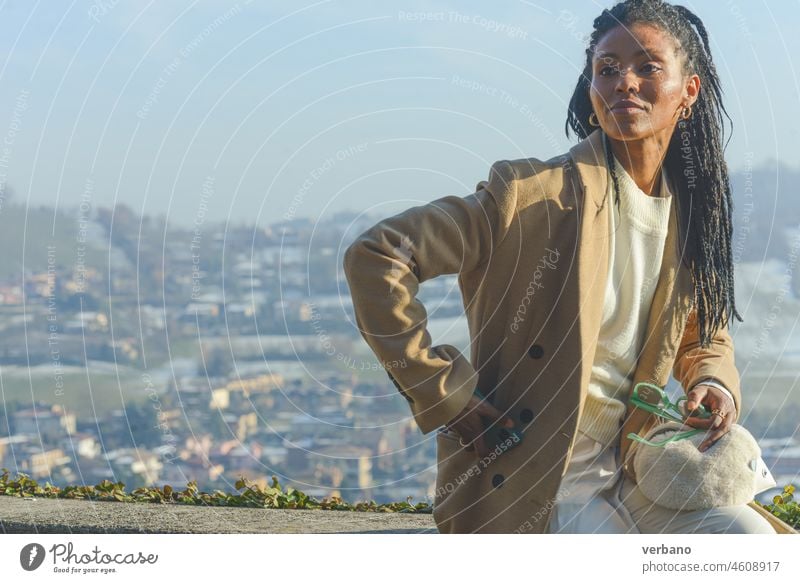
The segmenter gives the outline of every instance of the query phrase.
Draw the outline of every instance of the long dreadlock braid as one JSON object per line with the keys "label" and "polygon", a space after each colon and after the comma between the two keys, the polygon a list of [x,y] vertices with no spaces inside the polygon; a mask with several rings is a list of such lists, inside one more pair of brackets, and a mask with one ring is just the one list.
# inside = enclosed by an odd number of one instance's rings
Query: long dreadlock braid
{"label": "long dreadlock braid", "polygon": [[[571,129],[582,140],[594,129],[588,122],[592,109],[589,93],[592,76],[592,58],[597,44],[608,31],[620,25],[628,27],[635,23],[645,23],[657,26],[675,38],[683,58],[684,75],[699,74],[703,84],[688,120],[679,119],[662,165],[678,191],[675,199],[679,220],[679,239],[685,247],[679,250],[682,260],[691,271],[701,346],[706,347],[721,326],[727,326],[732,316],[743,322],[735,306],[732,249],[732,202],[730,184],[723,152],[723,114],[730,120],[722,102],[722,92],[711,53],[707,31],[701,19],[685,7],[672,5],[661,0],[626,0],[603,12],[593,23],[594,28],[586,52],[586,63],[570,101],[565,128],[568,137]],[[608,142],[607,153],[618,207],[619,189]]]}

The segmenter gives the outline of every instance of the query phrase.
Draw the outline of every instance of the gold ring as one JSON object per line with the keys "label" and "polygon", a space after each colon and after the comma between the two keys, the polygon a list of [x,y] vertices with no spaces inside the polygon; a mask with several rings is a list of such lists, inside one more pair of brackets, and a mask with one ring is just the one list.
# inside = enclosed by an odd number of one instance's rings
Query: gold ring
{"label": "gold ring", "polygon": [[725,414],[722,413],[721,409],[716,408],[711,411],[711,416],[716,415],[717,415],[724,419],[725,418]]}

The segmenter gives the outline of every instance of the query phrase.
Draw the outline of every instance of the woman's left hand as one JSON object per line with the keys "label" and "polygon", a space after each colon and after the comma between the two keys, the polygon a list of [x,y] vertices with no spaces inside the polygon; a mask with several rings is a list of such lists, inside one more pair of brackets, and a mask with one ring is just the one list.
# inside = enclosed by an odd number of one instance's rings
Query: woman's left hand
{"label": "woman's left hand", "polygon": [[728,395],[713,386],[700,383],[687,394],[686,410],[690,412],[696,409],[698,404],[702,404],[708,411],[720,410],[718,414],[713,414],[710,418],[687,417],[683,423],[694,428],[710,430],[703,441],[698,447],[699,451],[705,451],[732,428],[736,414],[735,403]]}

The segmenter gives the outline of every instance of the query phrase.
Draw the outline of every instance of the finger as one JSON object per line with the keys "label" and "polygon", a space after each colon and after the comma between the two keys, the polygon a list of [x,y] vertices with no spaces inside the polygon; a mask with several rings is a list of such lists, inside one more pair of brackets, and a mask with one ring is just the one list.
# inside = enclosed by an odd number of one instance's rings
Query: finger
{"label": "finger", "polygon": [[724,411],[717,409],[719,408],[713,407],[710,417],[707,419],[711,421],[710,426],[711,429],[718,429],[725,421],[726,416]]}
{"label": "finger", "polygon": [[465,437],[463,433],[459,432],[459,444],[464,450],[469,451],[474,450],[474,444],[472,440],[466,437]]}
{"label": "finger", "polygon": [[709,449],[713,445],[724,435],[731,429],[727,425],[721,428],[713,431],[711,431],[707,434],[705,438],[698,447],[699,451],[703,452]]}
{"label": "finger", "polygon": [[487,401],[482,401],[479,410],[481,414],[491,418],[492,421],[498,421],[507,428],[511,428],[515,425],[512,419],[500,411]]}
{"label": "finger", "polygon": [[717,429],[723,424],[724,420],[724,419],[721,414],[713,414],[711,417],[712,421],[711,426],[712,429]]}
{"label": "finger", "polygon": [[474,395],[473,395],[468,402],[463,411],[464,411],[463,417],[466,418],[475,413],[479,410],[482,402],[480,398]]}
{"label": "finger", "polygon": [[716,415],[709,418],[692,417],[688,417],[684,419],[683,423],[693,428],[706,430],[715,428],[714,424],[718,417]]}
{"label": "finger", "polygon": [[691,390],[687,394],[687,400],[686,404],[687,412],[694,411],[703,400],[706,396],[708,389],[707,387],[701,384]]}
{"label": "finger", "polygon": [[719,428],[724,424],[725,424],[728,417],[723,410],[722,414],[714,414],[707,418],[691,417],[685,418],[683,423],[693,428],[710,430]]}
{"label": "finger", "polygon": [[458,432],[461,436],[464,443],[468,443],[467,449],[471,450],[475,448],[475,443],[483,431],[483,426],[479,416],[476,413],[464,418],[457,428]]}
{"label": "finger", "polygon": [[458,436],[460,446],[467,448],[468,447],[470,441],[469,436],[471,434],[467,425],[462,421],[452,422],[450,424],[449,430]]}
{"label": "finger", "polygon": [[708,393],[706,400],[710,410],[718,409],[722,412],[726,419],[730,418],[732,423],[736,416],[736,407],[735,403],[730,396],[720,391],[715,387],[710,387]]}
{"label": "finger", "polygon": [[483,435],[478,435],[473,443],[475,445],[479,458],[482,459],[489,455],[489,451],[485,443]]}
{"label": "finger", "polygon": [[450,422],[453,425],[462,424],[460,425],[468,424],[470,419],[479,411],[482,401],[477,396],[473,395],[465,406],[455,419]]}

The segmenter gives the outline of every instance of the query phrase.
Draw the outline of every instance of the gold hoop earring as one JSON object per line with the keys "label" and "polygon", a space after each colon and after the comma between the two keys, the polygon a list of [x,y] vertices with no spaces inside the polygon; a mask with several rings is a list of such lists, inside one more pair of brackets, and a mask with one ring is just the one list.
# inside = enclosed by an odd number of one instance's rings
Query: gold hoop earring
{"label": "gold hoop earring", "polygon": [[681,115],[681,119],[685,120],[690,118],[692,114],[692,106],[688,106],[683,109]]}
{"label": "gold hoop earring", "polygon": [[[598,127],[600,126],[599,120],[598,120],[596,115],[595,112],[592,112],[589,117],[588,121],[591,126]],[[592,120],[593,116],[595,121],[593,122]]]}

